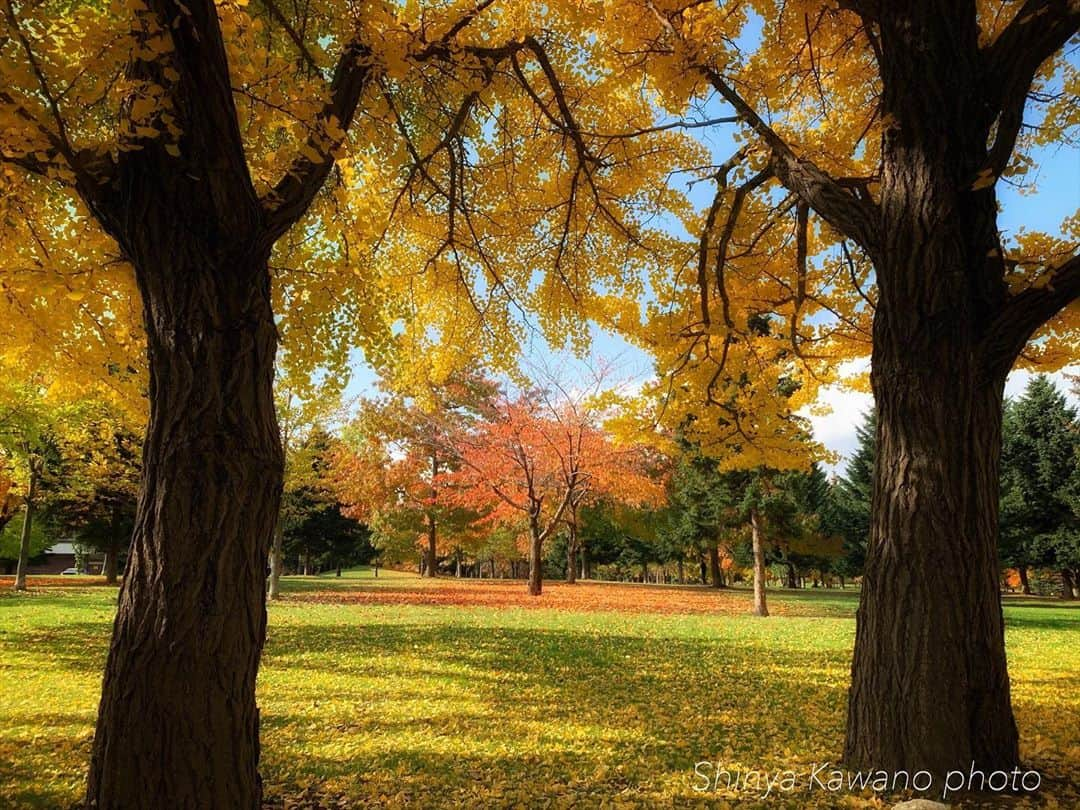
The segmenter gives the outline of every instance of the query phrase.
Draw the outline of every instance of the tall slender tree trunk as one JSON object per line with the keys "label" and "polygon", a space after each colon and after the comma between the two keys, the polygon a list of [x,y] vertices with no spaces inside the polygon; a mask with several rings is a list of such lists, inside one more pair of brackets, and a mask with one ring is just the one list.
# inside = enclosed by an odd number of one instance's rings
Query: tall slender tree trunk
{"label": "tall slender tree trunk", "polygon": [[29,478],[24,510],[24,520],[20,536],[19,554],[14,585],[14,591],[24,591],[28,588],[26,583],[32,527],[33,522],[37,489],[38,471],[35,461],[32,457],[29,462]]}
{"label": "tall slender tree trunk", "polygon": [[434,514],[429,512],[426,517],[427,523],[427,544],[425,550],[425,556],[424,565],[422,571],[422,576],[434,578],[436,576],[438,563],[437,556],[437,523]]}
{"label": "tall slender tree trunk", "polygon": [[1032,593],[1029,579],[1028,569],[1026,565],[1019,565],[1017,569],[1022,588],[1022,594],[1029,595]]}
{"label": "tall slender tree trunk", "polygon": [[542,569],[543,565],[542,552],[542,537],[535,517],[530,514],[530,538],[528,584],[528,593],[533,596],[539,596],[542,592]]}
{"label": "tall slender tree trunk", "polygon": [[283,561],[283,550],[284,524],[279,514],[275,523],[270,559],[270,570],[268,586],[268,594],[270,599],[276,600],[280,598],[280,579],[282,575]]}
{"label": "tall slender tree trunk", "polygon": [[759,516],[756,510],[751,509],[750,514],[750,520],[752,537],[753,563],[753,588],[754,596],[753,613],[758,616],[764,617],[769,616],[766,601],[765,582],[766,572],[764,548],[761,534]]}
{"label": "tall slender tree trunk", "polygon": [[116,584],[118,580],[120,544],[114,535],[109,542],[103,566],[103,573],[105,577],[106,584],[111,585]]}
{"label": "tall slender tree trunk", "polygon": [[[260,806],[259,725],[254,686],[265,635],[266,562],[279,507],[283,464],[272,394],[276,331],[271,309],[266,255],[232,232],[211,243],[194,240],[192,229],[205,224],[193,212],[186,214],[184,227],[143,216],[135,265],[144,303],[150,368],[150,418],[145,441],[141,490],[128,569],[124,579],[106,667],[89,774],[87,805],[102,810],[157,807],[255,810]],[[157,184],[162,179],[146,175],[131,182]]]}
{"label": "tall slender tree trunk", "polygon": [[576,511],[572,509],[569,524],[567,550],[567,565],[566,582],[569,584],[575,584],[577,580],[577,565],[578,543],[577,532]]}

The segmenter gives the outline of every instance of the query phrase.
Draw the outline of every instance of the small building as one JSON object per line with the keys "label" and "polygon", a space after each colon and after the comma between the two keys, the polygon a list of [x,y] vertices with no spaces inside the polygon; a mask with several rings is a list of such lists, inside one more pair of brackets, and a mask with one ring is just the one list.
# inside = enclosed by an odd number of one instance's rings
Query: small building
{"label": "small building", "polygon": [[67,570],[77,568],[77,560],[80,556],[86,569],[78,573],[97,575],[102,573],[104,561],[104,554],[88,549],[81,555],[76,555],[76,544],[68,540],[56,543],[29,561],[28,574],[61,574]]}

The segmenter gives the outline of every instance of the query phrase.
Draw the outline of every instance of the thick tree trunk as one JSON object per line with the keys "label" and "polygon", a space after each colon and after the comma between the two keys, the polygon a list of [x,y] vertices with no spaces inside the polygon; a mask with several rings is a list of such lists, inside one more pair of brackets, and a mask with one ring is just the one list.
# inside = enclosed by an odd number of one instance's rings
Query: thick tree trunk
{"label": "thick tree trunk", "polygon": [[1021,564],[1017,569],[1022,588],[1022,593],[1026,595],[1032,594],[1027,566]]}
{"label": "thick tree trunk", "polygon": [[871,381],[877,406],[877,450],[870,540],[857,622],[845,750],[847,767],[931,772],[940,779],[950,769],[1011,770],[1019,760],[1006,663],[997,553],[1002,396],[1008,370],[1030,333],[1023,318],[1002,320],[1007,298],[993,182],[983,182],[995,112],[986,106],[975,13],[966,4],[881,4],[883,114],[894,123],[886,131],[882,155],[880,244],[873,255],[878,285]]}
{"label": "thick tree trunk", "polygon": [[528,593],[533,596],[539,596],[542,592],[542,538],[538,527],[533,520],[530,527],[530,538],[528,584]]}
{"label": "thick tree trunk", "polygon": [[719,589],[723,587],[723,582],[721,572],[719,550],[717,544],[711,544],[708,551],[710,583],[711,587]]}
{"label": "thick tree trunk", "polygon": [[425,556],[422,576],[432,578],[436,576],[438,563],[437,556],[437,523],[433,514],[429,513],[427,516],[427,544],[425,550]]}
{"label": "thick tree trunk", "polygon": [[758,616],[764,617],[769,616],[766,603],[765,582],[766,570],[764,549],[760,531],[759,518],[756,510],[750,510],[750,516],[753,556],[753,590],[754,594],[753,613]]}
{"label": "thick tree trunk", "polygon": [[[144,304],[149,356],[151,413],[145,441],[141,492],[127,573],[124,579],[104,679],[88,783],[87,806],[104,810],[161,807],[212,810],[256,810],[261,802],[258,713],[254,686],[265,635],[266,560],[279,509],[283,463],[272,393],[276,340],[265,253],[254,252],[235,234],[209,245],[193,243],[194,218],[183,227],[145,220],[135,259]],[[161,179],[141,176],[135,182],[155,184]]]}
{"label": "thick tree trunk", "polygon": [[1017,733],[1010,705],[996,551],[1002,379],[979,387],[958,384],[958,375],[941,374],[936,391],[897,375],[876,374],[879,460],[876,472],[872,537],[862,587],[849,707],[846,759],[849,767],[925,769],[937,775],[974,762],[979,769],[1010,769],[1018,763]]}
{"label": "thick tree trunk", "polygon": [[280,581],[283,565],[283,549],[284,525],[280,515],[276,519],[270,558],[270,570],[268,586],[268,594],[270,599],[276,600],[280,598]]}
{"label": "thick tree trunk", "polygon": [[26,580],[29,563],[29,553],[36,495],[37,477],[35,464],[31,460],[30,469],[30,476],[24,510],[24,520],[20,537],[19,554],[14,585],[14,591],[25,591],[27,587]]}
{"label": "thick tree trunk", "polygon": [[116,584],[118,579],[118,559],[120,547],[120,542],[114,538],[109,541],[103,566],[103,573],[107,584],[112,585]]}
{"label": "thick tree trunk", "polygon": [[685,575],[684,560],[680,557],[677,561],[677,580],[679,584],[685,584]]}

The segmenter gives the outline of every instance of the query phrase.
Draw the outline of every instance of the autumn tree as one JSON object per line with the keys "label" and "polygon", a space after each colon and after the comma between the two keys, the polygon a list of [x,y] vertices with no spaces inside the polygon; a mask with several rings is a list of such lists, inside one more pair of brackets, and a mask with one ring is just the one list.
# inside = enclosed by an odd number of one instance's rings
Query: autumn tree
{"label": "autumn tree", "polygon": [[422,397],[407,396],[391,391],[361,402],[357,414],[343,433],[343,444],[333,463],[334,489],[350,515],[370,523],[378,540],[393,545],[395,536],[401,535],[405,541],[423,538],[422,576],[437,576],[440,540],[446,552],[448,542],[462,542],[477,514],[442,497],[445,476],[456,463],[456,444],[458,437],[486,413],[496,390],[493,383],[477,373],[456,372],[437,386],[427,386]]}
{"label": "autumn tree", "polygon": [[[87,802],[100,807],[140,806],[257,807],[260,793],[254,683],[265,630],[264,564],[277,518],[284,462],[271,391],[278,338],[302,346],[310,362],[341,370],[352,345],[404,382],[442,375],[477,347],[503,356],[519,337],[508,314],[523,302],[540,302],[554,334],[570,332],[565,304],[600,280],[618,292],[633,285],[619,276],[652,256],[642,219],[668,200],[663,167],[645,158],[683,149],[667,130],[633,143],[605,137],[605,120],[651,116],[650,100],[614,92],[621,80],[597,44],[577,38],[588,12],[575,3],[544,4],[542,9],[497,2],[398,4],[179,3],[171,0],[51,9],[11,1],[2,10],[0,53],[6,306],[18,313],[20,340],[53,334],[99,374],[103,357],[146,371],[150,405],[139,512],[106,671],[88,784]],[[557,122],[596,133],[569,139],[551,133]],[[431,333],[442,328],[446,352],[429,352]]]}
{"label": "autumn tree", "polygon": [[[629,502],[648,500],[654,485],[640,466],[633,448],[617,448],[598,423],[600,413],[591,403],[595,390],[573,391],[557,386],[550,390],[535,390],[497,400],[484,420],[458,439],[458,470],[446,477],[455,498],[483,513],[483,523],[521,525],[528,540],[529,593],[535,596],[542,594],[543,543],[566,522],[569,509],[575,512],[594,498],[615,497]],[[569,539],[568,564],[576,565],[576,536]],[[578,526],[576,514],[569,528],[575,534]]]}
{"label": "autumn tree", "polygon": [[[693,226],[701,236],[697,260],[680,265],[670,305],[651,308],[641,338],[656,347],[677,408],[689,413],[706,406],[722,418],[722,438],[752,430],[784,409],[769,403],[775,384],[728,392],[745,375],[800,380],[800,401],[845,357],[872,347],[871,383],[877,405],[877,446],[871,534],[858,618],[845,751],[848,766],[938,773],[962,766],[1010,770],[1018,761],[1017,733],[1010,704],[996,555],[1002,395],[1006,376],[1017,360],[1054,366],[1069,360],[1075,341],[1080,272],[1076,217],[1065,222],[1060,236],[1029,233],[1003,237],[999,229],[997,187],[1002,176],[1023,184],[1037,166],[1038,147],[1063,137],[1076,123],[1076,69],[1061,56],[1080,25],[1080,7],[1071,0],[934,4],[917,0],[725,4],[625,0],[618,12],[635,23],[608,31],[629,72],[654,85],[662,106],[676,116],[702,105],[737,123],[737,150],[691,178],[715,184],[714,202]],[[780,315],[785,346],[764,339],[756,326],[761,312]],[[711,118],[702,127],[726,125]]]}
{"label": "autumn tree", "polygon": [[50,495],[49,506],[51,521],[58,527],[77,536],[80,543],[100,550],[104,555],[103,574],[110,585],[118,580],[120,555],[126,548],[134,525],[140,472],[139,456],[141,445],[136,418],[124,409],[102,398],[82,402],[77,409],[69,409],[65,417],[66,423],[58,434],[56,444],[61,467],[58,486]]}
{"label": "autumn tree", "polygon": [[0,384],[0,451],[6,472],[20,492],[20,508],[19,539],[14,590],[25,590],[31,545],[43,495],[56,485],[61,456],[58,446],[58,436],[63,425],[71,421],[70,403],[49,397],[49,386],[39,374],[23,380],[5,376]]}
{"label": "autumn tree", "polygon": [[[324,428],[326,422],[333,419],[340,408],[341,394],[341,377],[328,377],[317,383],[304,374],[299,380],[290,379],[288,363],[279,364],[278,382],[275,388],[275,403],[283,457],[283,499],[306,488],[319,488],[320,465],[313,454],[320,446],[318,442],[309,441],[313,435]],[[267,583],[267,594],[270,599],[278,599],[280,595],[280,580],[283,570],[283,553],[285,524],[290,518],[283,500],[276,523],[270,550],[270,571]]]}

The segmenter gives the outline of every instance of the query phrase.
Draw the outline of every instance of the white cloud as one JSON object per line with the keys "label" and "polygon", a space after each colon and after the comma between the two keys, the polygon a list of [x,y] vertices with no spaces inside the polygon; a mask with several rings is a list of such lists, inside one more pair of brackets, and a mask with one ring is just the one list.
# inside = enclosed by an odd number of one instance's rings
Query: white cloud
{"label": "white cloud", "polygon": [[[842,472],[848,459],[857,447],[856,427],[861,424],[863,416],[873,405],[873,399],[870,394],[845,390],[834,385],[821,390],[816,406],[826,406],[831,409],[829,413],[818,415],[808,412],[804,413],[812,424],[815,436],[826,448],[841,456],[838,464],[825,466],[828,471]],[[1065,374],[1075,375],[1080,372],[1080,365],[1075,365],[1048,375],[1075,406],[1080,406],[1080,401],[1071,389],[1071,382]],[[1021,395],[1034,373],[1019,370],[1011,373],[1006,383],[1006,396],[1015,397]],[[869,360],[859,360],[844,365],[840,371],[846,375],[856,373],[869,367]]]}

